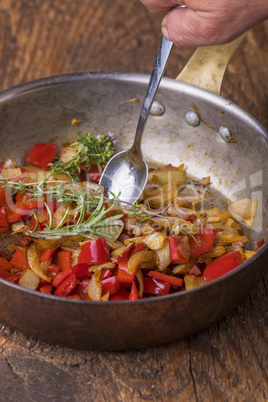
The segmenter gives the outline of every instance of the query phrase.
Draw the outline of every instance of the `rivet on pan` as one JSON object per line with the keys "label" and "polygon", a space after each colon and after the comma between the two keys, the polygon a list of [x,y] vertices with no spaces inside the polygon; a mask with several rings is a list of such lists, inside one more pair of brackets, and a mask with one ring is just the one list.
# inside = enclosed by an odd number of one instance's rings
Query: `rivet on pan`
{"label": "rivet on pan", "polygon": [[151,115],[156,116],[162,116],[164,114],[165,110],[165,109],[164,105],[157,101],[154,101],[151,108],[150,113]]}
{"label": "rivet on pan", "polygon": [[230,130],[226,127],[222,127],[224,126],[220,127],[219,132],[220,135],[223,141],[227,143],[232,142],[232,136]]}
{"label": "rivet on pan", "polygon": [[185,120],[187,124],[193,127],[197,127],[200,123],[200,120],[196,112],[192,111],[188,111],[185,115]]}

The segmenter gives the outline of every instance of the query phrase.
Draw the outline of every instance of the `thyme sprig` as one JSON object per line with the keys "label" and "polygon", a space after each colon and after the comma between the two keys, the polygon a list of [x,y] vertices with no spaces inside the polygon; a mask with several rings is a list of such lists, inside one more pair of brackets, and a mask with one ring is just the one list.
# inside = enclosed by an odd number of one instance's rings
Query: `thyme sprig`
{"label": "thyme sprig", "polygon": [[110,132],[108,136],[104,134],[95,136],[89,133],[84,136],[77,132],[78,137],[77,141],[71,144],[70,147],[78,147],[72,159],[65,163],[60,159],[57,160],[53,163],[49,164],[50,168],[49,173],[49,177],[55,174],[63,173],[67,175],[74,180],[79,181],[79,177],[78,176],[81,172],[81,166],[85,167],[89,171],[92,165],[96,165],[101,173],[102,170],[101,165],[107,163],[114,154],[114,137]]}

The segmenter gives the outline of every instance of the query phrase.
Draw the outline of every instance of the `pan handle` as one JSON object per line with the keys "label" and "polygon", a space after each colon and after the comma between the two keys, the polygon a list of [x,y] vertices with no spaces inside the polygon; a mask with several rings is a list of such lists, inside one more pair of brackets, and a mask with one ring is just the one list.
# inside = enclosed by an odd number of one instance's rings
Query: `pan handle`
{"label": "pan handle", "polygon": [[246,34],[245,33],[233,41],[223,45],[213,46],[209,46],[197,48],[185,67],[176,79],[213,92],[220,95],[221,85],[225,71],[234,53]]}

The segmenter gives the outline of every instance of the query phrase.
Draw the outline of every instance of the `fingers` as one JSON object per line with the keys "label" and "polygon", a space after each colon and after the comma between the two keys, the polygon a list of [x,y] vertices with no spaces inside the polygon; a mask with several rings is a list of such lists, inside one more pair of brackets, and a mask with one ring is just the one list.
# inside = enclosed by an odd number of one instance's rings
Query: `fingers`
{"label": "fingers", "polygon": [[231,41],[247,30],[247,27],[239,21],[235,21],[236,17],[234,17],[231,12],[213,9],[214,10],[199,10],[188,8],[183,8],[174,10],[167,14],[163,20],[161,29],[164,36],[172,41],[177,46],[183,48],[195,48],[200,46],[221,44]]}
{"label": "fingers", "polygon": [[141,0],[143,4],[153,12],[161,12],[169,10],[177,4],[186,5],[186,8],[175,9],[169,12],[162,21],[162,31],[163,35],[172,41],[177,46],[183,48],[195,48],[199,46],[214,45],[226,43],[234,39],[258,23],[268,18],[268,0],[168,0]]}

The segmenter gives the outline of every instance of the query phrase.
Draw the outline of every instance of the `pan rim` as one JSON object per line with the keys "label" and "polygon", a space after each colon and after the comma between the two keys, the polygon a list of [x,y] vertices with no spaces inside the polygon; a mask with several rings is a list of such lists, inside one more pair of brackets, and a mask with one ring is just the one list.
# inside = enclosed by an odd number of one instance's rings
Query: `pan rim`
{"label": "pan rim", "polygon": [[[52,76],[26,82],[12,87],[0,92],[0,102],[8,100],[26,93],[43,88],[75,82],[81,82],[91,80],[96,81],[100,79],[110,81],[134,82],[147,85],[150,77],[148,74],[143,74],[120,72],[113,72],[98,71],[94,72],[88,72],[72,73]],[[107,303],[101,303],[97,301],[77,300],[52,295],[48,295],[28,289],[12,283],[0,278],[0,283],[6,286],[11,287],[38,297],[42,297],[60,302],[61,301],[86,305],[103,305],[107,306],[142,303],[153,303],[162,300],[178,297],[182,297],[186,294],[198,292],[202,289],[217,285],[221,281],[227,279],[243,270],[268,250],[268,242],[266,242],[250,260],[246,261],[238,267],[221,277],[200,287],[189,290],[184,290],[164,296],[156,296],[152,298],[142,299],[132,301],[128,300],[120,301],[110,301]],[[189,89],[191,89],[191,93],[215,104],[220,107],[224,107],[233,114],[237,115],[250,126],[259,132],[268,143],[268,130],[254,117],[235,103],[207,90],[170,78],[164,77],[161,82],[159,89],[164,88],[172,89],[179,88],[182,93],[189,94]]]}
{"label": "pan rim", "polygon": [[[41,89],[46,87],[53,86],[75,82],[81,82],[90,80],[97,81],[98,79],[127,82],[134,82],[147,85],[151,75],[145,74],[118,72],[92,71],[94,72],[89,72],[71,73],[46,77],[26,82],[12,87],[0,92],[0,101],[7,100],[31,91]],[[159,86],[159,90],[164,87],[173,90],[177,87],[185,94],[189,94],[189,88],[191,91],[192,95],[197,95],[201,98],[220,106],[225,108],[233,114],[239,114],[240,118],[244,120],[247,124],[260,132],[268,142],[268,130],[253,116],[238,105],[223,97],[205,89],[171,78],[163,77]]]}

